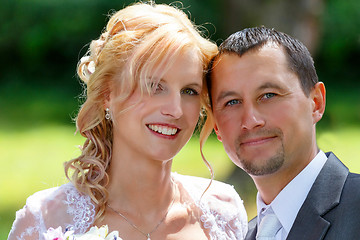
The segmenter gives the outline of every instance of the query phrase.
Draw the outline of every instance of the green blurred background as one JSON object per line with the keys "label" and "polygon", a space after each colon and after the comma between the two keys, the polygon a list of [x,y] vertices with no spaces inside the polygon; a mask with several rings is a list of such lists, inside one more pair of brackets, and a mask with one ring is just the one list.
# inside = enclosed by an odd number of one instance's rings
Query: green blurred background
{"label": "green blurred background", "polygon": [[[75,115],[80,103],[79,96],[82,92],[75,70],[77,62],[86,51],[90,41],[98,37],[106,23],[108,14],[127,5],[134,1],[98,0],[1,0],[0,5],[0,161],[0,239],[6,239],[17,209],[23,207],[27,196],[39,190],[59,185],[65,182],[62,163],[78,155],[77,145],[81,144],[83,140],[79,135],[74,135],[75,129],[72,119]],[[184,0],[182,7],[196,24],[204,26],[208,29],[207,35],[218,44],[230,34],[246,27],[265,25],[290,34],[303,41],[312,53],[320,80],[327,85],[327,107],[325,116],[318,126],[318,145],[325,151],[334,151],[349,167],[352,171],[360,173],[360,158],[356,151],[360,149],[360,9],[360,2],[356,0],[222,0]],[[211,136],[205,147],[205,155],[214,167],[216,179],[233,184],[243,199],[250,219],[256,214],[255,200],[256,190],[252,181],[244,172],[233,165],[214,136]],[[198,136],[196,135],[174,160],[174,171],[181,173],[209,177],[209,172],[201,160],[198,144]],[[156,3],[170,3],[174,1],[160,1]]]}

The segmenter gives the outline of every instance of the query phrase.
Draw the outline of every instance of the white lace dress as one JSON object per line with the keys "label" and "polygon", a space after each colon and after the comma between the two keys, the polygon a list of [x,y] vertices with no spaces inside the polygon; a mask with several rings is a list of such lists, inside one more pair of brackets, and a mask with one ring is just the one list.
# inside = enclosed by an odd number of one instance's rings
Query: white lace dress
{"label": "white lace dress", "polygon": [[[8,240],[28,240],[43,239],[43,234],[51,227],[56,228],[60,226],[64,229],[69,229],[73,230],[78,234],[84,233],[93,225],[95,214],[95,206],[89,196],[80,193],[70,182],[61,186],[41,191],[34,194],[28,198],[24,207],[16,213],[16,218],[11,229]],[[210,188],[200,200],[201,195],[208,184],[210,180],[202,178],[172,173],[173,178],[182,193],[186,192],[194,206],[201,210],[202,214],[200,218],[203,228],[208,229],[209,235],[211,240],[244,239],[247,229],[247,217],[243,203],[233,187],[227,184],[216,181],[213,182]]]}

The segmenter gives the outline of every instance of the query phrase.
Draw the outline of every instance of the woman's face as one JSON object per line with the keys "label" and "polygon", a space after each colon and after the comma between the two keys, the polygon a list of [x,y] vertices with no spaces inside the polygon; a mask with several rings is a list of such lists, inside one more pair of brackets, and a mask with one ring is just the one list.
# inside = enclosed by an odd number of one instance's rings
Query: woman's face
{"label": "woman's face", "polygon": [[[121,152],[121,156],[135,158],[145,158],[164,161],[172,159],[188,141],[192,135],[199,117],[200,107],[200,94],[202,90],[202,65],[199,59],[197,52],[192,51],[188,51],[179,55],[171,66],[166,69],[165,73],[161,77],[154,75],[149,77],[149,79],[154,79],[155,83],[149,82],[150,85],[157,84],[153,87],[153,91],[150,95],[144,93],[142,99],[139,87],[134,92],[125,102],[119,103],[116,102],[116,94],[111,94],[110,107],[114,124],[113,140],[113,146],[114,150]],[[129,108],[126,112],[122,110]]]}

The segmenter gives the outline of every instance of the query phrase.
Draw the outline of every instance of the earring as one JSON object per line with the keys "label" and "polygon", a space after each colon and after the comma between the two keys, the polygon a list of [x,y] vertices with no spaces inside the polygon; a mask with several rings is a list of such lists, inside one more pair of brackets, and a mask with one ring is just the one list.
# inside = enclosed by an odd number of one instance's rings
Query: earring
{"label": "earring", "polygon": [[105,115],[105,119],[108,120],[111,118],[110,112],[109,108],[106,108],[105,113],[106,111]]}

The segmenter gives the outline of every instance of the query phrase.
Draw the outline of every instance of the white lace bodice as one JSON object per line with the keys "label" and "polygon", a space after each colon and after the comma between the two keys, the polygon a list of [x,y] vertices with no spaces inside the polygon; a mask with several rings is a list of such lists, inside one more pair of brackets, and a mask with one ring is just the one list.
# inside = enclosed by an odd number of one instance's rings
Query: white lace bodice
{"label": "white lace bodice", "polygon": [[[45,190],[36,193],[28,198],[24,207],[16,213],[16,218],[11,229],[8,240],[22,240],[43,239],[43,234],[51,227],[56,228],[60,226],[64,229],[71,229],[79,234],[84,233],[93,225],[95,214],[95,206],[89,196],[82,194],[70,183],[58,187]],[[172,174],[175,181],[184,193],[184,190],[190,196],[191,200],[202,212],[200,219],[204,228],[209,229],[209,235],[211,240],[244,239],[247,229],[247,216],[242,201],[232,186],[216,181],[214,181],[209,189],[201,199],[201,195],[209,182],[209,179],[200,178],[191,176],[186,176],[178,174]]]}

